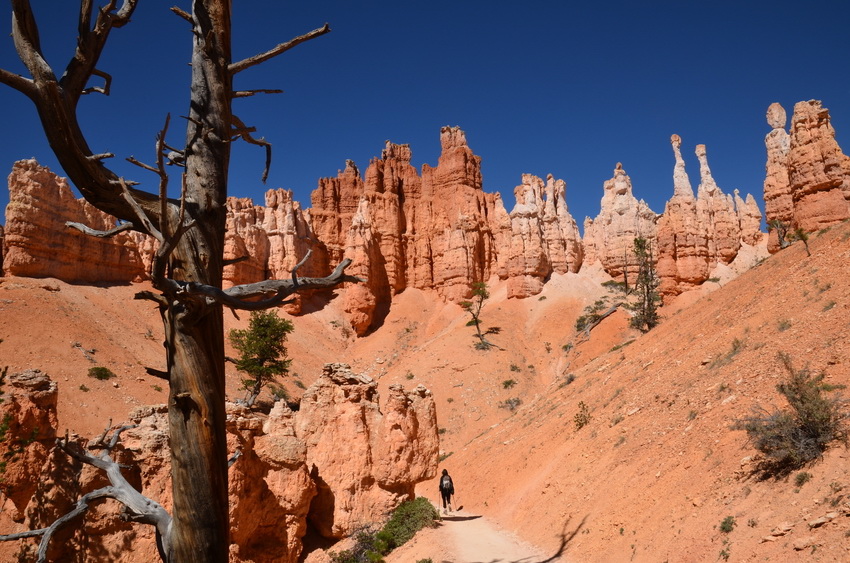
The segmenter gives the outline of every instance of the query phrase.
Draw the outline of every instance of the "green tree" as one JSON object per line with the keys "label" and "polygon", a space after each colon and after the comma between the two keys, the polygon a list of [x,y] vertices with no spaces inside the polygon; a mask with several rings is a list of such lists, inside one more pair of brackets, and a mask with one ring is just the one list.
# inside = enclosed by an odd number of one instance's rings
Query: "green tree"
{"label": "green tree", "polygon": [[627,306],[634,314],[631,320],[631,326],[645,332],[649,331],[659,323],[659,318],[657,310],[661,303],[661,297],[657,291],[660,281],[656,273],[652,251],[651,243],[642,237],[634,238],[634,253],[638,263],[638,271],[633,290],[633,294],[637,299]]}
{"label": "green tree", "polygon": [[240,352],[240,357],[235,362],[237,369],[249,375],[249,378],[243,379],[243,387],[248,393],[244,401],[246,406],[251,407],[265,386],[275,381],[278,377],[287,375],[291,360],[287,357],[286,338],[294,329],[292,322],[286,319],[281,319],[274,310],[252,312],[248,329],[232,329],[229,334],[232,345]]}
{"label": "green tree", "polygon": [[474,326],[476,329],[476,335],[479,340],[476,344],[476,348],[484,350],[489,349],[492,345],[486,340],[485,335],[481,330],[481,322],[480,315],[485,302],[490,296],[486,283],[482,282],[474,282],[471,288],[472,293],[471,300],[467,300],[460,303],[460,305],[472,318],[467,322],[467,326]]}

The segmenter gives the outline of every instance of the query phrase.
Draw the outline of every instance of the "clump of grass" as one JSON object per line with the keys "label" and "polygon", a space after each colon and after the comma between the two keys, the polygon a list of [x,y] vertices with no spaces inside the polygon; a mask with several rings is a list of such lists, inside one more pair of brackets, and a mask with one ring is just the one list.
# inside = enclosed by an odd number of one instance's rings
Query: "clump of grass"
{"label": "clump of grass", "polygon": [[88,372],[88,376],[94,378],[98,380],[108,380],[117,377],[116,374],[106,367],[99,366],[95,367],[89,368]]}
{"label": "clump of grass", "polygon": [[777,327],[779,332],[783,332],[791,327],[791,322],[787,319],[784,319],[780,320]]}
{"label": "clump of grass", "polygon": [[829,311],[831,309],[836,305],[836,302],[831,300],[823,306],[823,312]]}
{"label": "clump of grass", "polygon": [[90,388],[83,384],[82,383],[79,387],[79,390],[83,392],[87,392],[90,391]]}
{"label": "clump of grass", "polygon": [[410,371],[408,371],[405,376],[407,378],[405,379],[411,380],[415,378],[415,375]]}
{"label": "clump of grass", "polygon": [[733,428],[746,430],[750,443],[766,457],[759,467],[766,476],[783,476],[819,458],[832,442],[837,441],[847,444],[846,420],[848,416],[844,397],[825,395],[844,387],[825,383],[825,373],[813,374],[806,368],[795,370],[788,355],[780,354],[779,359],[788,376],[786,381],[777,385],[777,389],[789,404],[791,410],[775,410],[771,412],[759,407],[755,408],[752,415],[736,422]]}
{"label": "clump of grass", "polygon": [[512,412],[516,410],[521,403],[521,399],[517,397],[513,397],[505,400],[499,404],[500,408],[505,408]]}
{"label": "clump of grass", "polygon": [[743,350],[745,346],[745,342],[740,339],[736,338],[732,341],[730,350],[725,354],[714,361],[710,366],[712,368],[718,368],[731,363],[735,356]]}
{"label": "clump of grass", "polygon": [[513,363],[511,363],[510,366],[510,370],[513,372],[520,372],[521,370],[521,368],[517,365]]}
{"label": "clump of grass", "polygon": [[735,520],[734,516],[726,516],[721,522],[719,528],[721,532],[726,533],[730,533],[734,528],[736,524],[736,520]]}
{"label": "clump of grass", "polygon": [[559,389],[564,387],[572,383],[575,379],[575,375],[573,374],[567,374],[559,385]]}
{"label": "clump of grass", "polygon": [[503,389],[510,389],[515,386],[517,382],[513,379],[507,379],[502,382]]}
{"label": "clump of grass", "polygon": [[795,484],[798,488],[801,487],[812,479],[812,474],[808,472],[803,471],[798,473],[795,477]]}
{"label": "clump of grass", "polygon": [[438,459],[439,462],[442,463],[444,461],[454,453],[452,452],[454,451],[443,454],[441,454]]}

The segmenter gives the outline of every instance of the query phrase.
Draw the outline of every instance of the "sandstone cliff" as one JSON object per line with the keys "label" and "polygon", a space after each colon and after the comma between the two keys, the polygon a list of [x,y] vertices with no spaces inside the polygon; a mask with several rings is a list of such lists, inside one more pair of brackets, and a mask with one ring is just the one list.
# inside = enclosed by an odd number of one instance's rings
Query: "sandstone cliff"
{"label": "sandstone cliff", "polygon": [[[315,384],[305,392],[301,410],[294,412],[278,401],[267,416],[233,404],[227,406],[228,451],[242,453],[229,470],[231,525],[231,562],[298,562],[308,519],[328,538],[349,535],[361,525],[380,521],[400,503],[413,498],[416,483],[436,476],[438,441],[435,407],[431,393],[421,385],[408,393],[401,385],[392,385],[382,408],[378,403],[377,383],[365,376],[353,375],[347,365],[329,364]],[[0,409],[6,429],[0,444],[5,461],[1,494],[3,531],[8,532],[48,526],[59,516],[69,511],[80,495],[108,484],[102,472],[73,460],[55,447],[57,386],[47,375],[34,371],[10,375]],[[118,503],[106,502],[89,511],[82,531],[71,526],[52,543],[51,560],[83,561],[92,557],[118,561],[157,560],[153,529],[120,521]],[[167,413],[164,406],[136,408],[129,417],[136,427],[126,430],[112,458],[130,468],[124,473],[132,484],[170,510],[171,503]],[[71,436],[83,446],[87,441]]]}
{"label": "sandstone cliff", "polygon": [[545,183],[538,177],[524,173],[521,184],[515,188],[514,193],[517,203],[509,214],[510,227],[509,252],[507,258],[508,297],[522,298],[539,293],[548,277],[554,272],[562,273],[577,272],[582,265],[583,253],[580,234],[575,221],[568,210],[565,198],[566,184],[563,180],[556,180],[550,173]]}
{"label": "sandstone cliff", "polygon": [[[831,124],[828,110],[816,99],[795,104],[791,123],[790,134],[785,132],[785,112],[779,104],[774,103],[769,107],[767,117],[772,130],[766,137],[767,159],[764,192],[766,215],[768,221],[779,221],[785,224],[790,232],[799,228],[806,232],[813,232],[837,223],[850,217],[850,157],[844,154],[835,140],[835,133]],[[779,247],[776,232],[772,232],[770,238],[770,251],[776,251]]]}
{"label": "sandstone cliff", "polygon": [[656,226],[657,216],[643,200],[638,200],[633,196],[631,180],[620,163],[616,164],[614,176],[603,184],[603,196],[601,201],[600,212],[595,219],[586,218],[584,225],[584,242],[585,262],[589,264],[598,262],[609,275],[622,282],[626,278],[634,280],[638,269],[638,265],[633,253],[634,239],[639,237],[648,240],[654,249],[656,245]]}
{"label": "sandstone cliff", "polygon": [[681,138],[677,135],[672,135],[671,140],[675,160],[674,173],[674,192],[657,224],[657,273],[660,279],[659,291],[666,296],[673,296],[701,284],[711,276],[711,272],[720,264],[730,265],[737,256],[742,244],[756,245],[761,239],[757,226],[762,221],[753,197],[749,196],[744,201],[736,192],[734,196],[723,193],[714,180],[708,164],[705,145],[697,145],[695,152],[700,164],[700,182],[695,198],[681,153]]}
{"label": "sandstone cliff", "polygon": [[6,209],[6,221],[3,262],[5,274],[28,277],[55,277],[63,280],[89,282],[125,282],[144,276],[144,266],[135,243],[126,232],[107,239],[91,237],[64,226],[66,221],[79,222],[99,230],[106,230],[116,225],[114,218],[101,212],[83,200],[74,198],[66,179],[54,175],[48,168],[39,166],[35,160],[23,160],[15,163],[9,177],[10,201]]}

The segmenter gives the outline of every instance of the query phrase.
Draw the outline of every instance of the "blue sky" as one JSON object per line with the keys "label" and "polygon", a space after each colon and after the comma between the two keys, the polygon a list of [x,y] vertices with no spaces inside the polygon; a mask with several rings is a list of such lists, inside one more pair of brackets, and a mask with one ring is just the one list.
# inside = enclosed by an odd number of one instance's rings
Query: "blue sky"
{"label": "blue sky", "polygon": [[[262,202],[266,188],[290,188],[306,208],[319,177],[332,176],[351,158],[364,172],[370,159],[379,155],[385,140],[411,144],[414,165],[438,163],[440,126],[457,125],[465,130],[472,150],[483,158],[484,190],[502,192],[508,210],[514,205],[513,191],[523,173],[552,174],[567,181],[567,203],[578,223],[598,213],[603,184],[619,161],[632,179],[635,193],[659,213],[672,193],[673,158],[668,137],[680,134],[692,184],[698,184],[698,164],[693,153],[696,144],[706,144],[713,175],[725,193],[737,188],[761,198],[765,159],[766,107],[779,101],[790,115],[794,102],[816,98],[829,108],[842,148],[850,150],[850,75],[846,72],[850,46],[850,3],[845,0],[771,1],[533,1],[308,1],[254,0],[234,3],[234,61],[250,56],[328,22],[334,31],[237,76],[237,88],[282,88],[284,94],[236,100],[234,112],[274,145],[274,159],[267,185],[259,183],[265,155],[260,148],[237,143],[232,157],[230,194]],[[190,38],[187,24],[167,10],[173,3],[188,9],[187,1],[163,2],[141,0],[132,24],[114,31],[98,68],[113,75],[112,96],[90,95],[81,102],[81,120],[93,151],[119,155],[109,163],[121,174],[155,188],[153,175],[122,161],[128,155],[152,163],[154,138],[168,111],[173,117],[169,144],[181,144],[180,115],[187,114]],[[0,168],[5,176],[15,160],[33,157],[63,175],[44,139],[32,104],[20,93],[0,85]],[[74,48],[75,1],[34,1],[48,58],[55,68],[63,68]],[[0,41],[0,67],[23,73],[6,32]],[[8,191],[1,189],[0,210],[8,203]],[[0,23],[10,30],[8,7]]]}

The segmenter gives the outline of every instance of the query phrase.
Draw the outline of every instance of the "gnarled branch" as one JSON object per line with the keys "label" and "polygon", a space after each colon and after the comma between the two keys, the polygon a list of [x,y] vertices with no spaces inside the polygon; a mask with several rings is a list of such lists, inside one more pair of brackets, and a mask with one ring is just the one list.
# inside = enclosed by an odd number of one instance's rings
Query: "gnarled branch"
{"label": "gnarled branch", "polygon": [[42,563],[46,561],[50,541],[56,532],[85,513],[92,501],[109,498],[117,501],[124,505],[128,520],[155,526],[160,555],[164,561],[170,542],[171,516],[159,503],[143,495],[128,482],[121,472],[122,466],[114,461],[109,455],[116,446],[123,431],[135,427],[135,425],[127,425],[117,428],[110,438],[109,433],[111,429],[111,420],[103,434],[91,442],[89,448],[99,449],[99,453],[93,454],[87,453],[79,444],[71,442],[67,434],[64,438],[57,439],[56,446],[74,459],[105,471],[110,485],[85,494],[78,500],[73,509],[53,522],[50,527],[0,537],[0,542],[24,538],[41,536],[37,556],[37,562]]}
{"label": "gnarled branch", "polygon": [[128,222],[117,225],[110,229],[105,231],[93,229],[81,223],[68,221],[64,224],[68,228],[73,228],[78,230],[87,235],[102,238],[109,238],[116,235],[121,232],[132,230],[134,229],[134,225]]}
{"label": "gnarled branch", "polygon": [[270,59],[302,43],[325,34],[331,31],[327,23],[321,28],[319,28],[280,44],[266,52],[242,60],[229,65],[228,70],[232,75]]}

